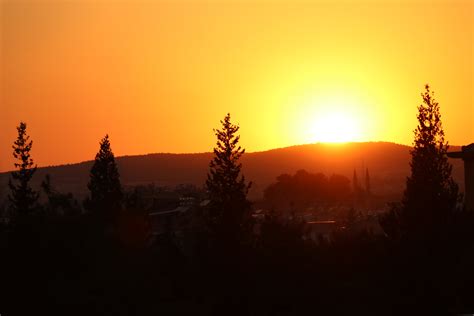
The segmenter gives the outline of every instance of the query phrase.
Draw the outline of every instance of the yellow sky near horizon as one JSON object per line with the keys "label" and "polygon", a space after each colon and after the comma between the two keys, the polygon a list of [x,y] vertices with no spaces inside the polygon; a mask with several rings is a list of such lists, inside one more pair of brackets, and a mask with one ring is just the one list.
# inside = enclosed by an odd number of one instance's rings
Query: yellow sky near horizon
{"label": "yellow sky near horizon", "polygon": [[335,133],[350,134],[350,141],[389,141],[411,145],[416,124],[416,110],[425,83],[430,83],[440,106],[447,140],[456,146],[474,142],[473,52],[474,40],[474,1],[358,1],[354,0],[314,1],[283,0],[229,1],[122,1],[106,0],[86,1],[0,0],[0,76],[0,154],[0,171],[12,169],[11,145],[16,136],[15,128],[20,120],[27,121],[29,133],[34,141],[33,156],[40,166],[75,162],[93,159],[101,137],[108,132],[116,155],[162,152],[209,152],[216,141],[212,131],[228,111],[241,127],[241,142],[248,152],[334,139]]}

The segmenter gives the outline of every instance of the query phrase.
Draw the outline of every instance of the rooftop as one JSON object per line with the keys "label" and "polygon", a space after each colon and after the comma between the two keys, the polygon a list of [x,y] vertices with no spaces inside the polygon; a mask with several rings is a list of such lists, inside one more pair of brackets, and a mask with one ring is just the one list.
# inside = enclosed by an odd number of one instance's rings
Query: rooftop
{"label": "rooftop", "polygon": [[470,159],[474,159],[474,143],[469,144],[471,145],[462,146],[462,150],[457,152],[451,152],[447,153],[448,157],[455,158]]}

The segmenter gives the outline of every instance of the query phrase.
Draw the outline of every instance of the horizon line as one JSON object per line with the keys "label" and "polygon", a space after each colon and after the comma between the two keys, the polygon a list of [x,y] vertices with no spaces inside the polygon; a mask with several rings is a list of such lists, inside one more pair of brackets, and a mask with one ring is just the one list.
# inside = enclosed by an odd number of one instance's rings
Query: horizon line
{"label": "horizon line", "polygon": [[[277,150],[298,147],[302,146],[319,145],[342,146],[354,144],[384,143],[392,144],[401,146],[410,147],[414,147],[411,145],[404,144],[391,141],[378,141],[360,141],[338,142],[325,142],[303,143],[280,147],[271,148],[269,149],[246,152],[244,153],[249,154],[254,154],[267,152]],[[212,151],[205,151],[201,152],[153,152],[145,153],[129,154],[119,155],[115,156],[116,159],[129,157],[133,157],[153,155],[189,155],[208,154],[212,154]],[[37,165],[38,169],[48,168],[52,168],[66,166],[77,165],[94,161],[94,157],[92,159],[75,162],[63,163],[54,165]],[[15,171],[13,168],[9,170],[0,170],[0,174],[9,173]],[[463,145],[448,145],[451,147],[460,147]]]}

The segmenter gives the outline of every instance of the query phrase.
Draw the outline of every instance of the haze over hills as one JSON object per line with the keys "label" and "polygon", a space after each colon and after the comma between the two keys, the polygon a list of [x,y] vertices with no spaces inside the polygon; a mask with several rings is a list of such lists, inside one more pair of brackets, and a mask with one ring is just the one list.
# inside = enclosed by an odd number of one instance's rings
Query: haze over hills
{"label": "haze over hills", "polygon": [[[243,172],[247,180],[254,182],[249,197],[256,200],[261,197],[264,189],[279,175],[283,173],[294,173],[301,168],[314,173],[321,172],[329,175],[336,173],[344,175],[351,180],[355,168],[360,182],[364,180],[366,167],[369,169],[372,191],[376,194],[395,200],[400,197],[405,185],[405,181],[410,171],[409,163],[410,159],[409,151],[411,147],[387,142],[361,142],[363,143],[325,144],[320,143],[294,146],[260,152],[246,153],[242,158]],[[212,157],[212,153],[177,154],[163,153],[116,157],[123,186],[153,183],[159,186],[168,186],[172,187],[181,184],[191,184],[201,187],[205,182],[209,162]],[[53,186],[62,192],[72,192],[77,198],[82,199],[87,193],[87,184],[92,161],[73,164],[39,168],[32,182],[34,187],[38,187],[46,174],[50,174]],[[454,178],[463,191],[463,168],[461,160],[451,159]],[[1,173],[0,178],[1,187],[0,194],[5,195],[7,191],[8,173]],[[450,151],[460,150],[460,146],[451,146]]]}

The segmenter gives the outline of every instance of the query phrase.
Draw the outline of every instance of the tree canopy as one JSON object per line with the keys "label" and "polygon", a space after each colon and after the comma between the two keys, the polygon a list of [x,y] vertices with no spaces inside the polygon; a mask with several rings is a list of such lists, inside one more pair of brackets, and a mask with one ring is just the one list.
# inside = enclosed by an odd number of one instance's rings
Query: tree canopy
{"label": "tree canopy", "polygon": [[384,226],[395,225],[397,229],[393,227],[387,229],[393,234],[396,230],[400,235],[410,235],[416,232],[422,234],[430,230],[439,228],[446,223],[451,212],[455,209],[458,196],[458,187],[451,176],[452,167],[446,155],[449,147],[448,143],[444,138],[444,131],[442,125],[439,103],[434,99],[434,94],[430,89],[429,85],[425,85],[425,91],[421,94],[423,102],[418,107],[417,121],[418,125],[414,132],[414,146],[411,152],[411,175],[407,178],[406,187],[401,205],[395,207],[387,217]]}
{"label": "tree canopy", "polygon": [[17,170],[11,173],[11,177],[9,181],[10,193],[8,197],[13,216],[20,216],[32,213],[35,209],[38,198],[38,193],[31,188],[30,181],[37,169],[36,165],[35,165],[30,153],[33,143],[26,131],[27,126],[25,122],[21,122],[17,128],[18,136],[13,145],[13,157],[18,161],[13,164]]}
{"label": "tree canopy", "polygon": [[345,176],[334,174],[329,177],[321,173],[312,174],[304,170],[299,170],[294,175],[284,174],[277,177],[276,182],[269,185],[264,192],[265,201],[274,207],[288,208],[290,205],[296,209],[301,209],[319,203],[347,202],[351,195],[350,180]]}
{"label": "tree canopy", "polygon": [[116,213],[120,210],[123,196],[123,193],[118,170],[115,160],[115,158],[110,145],[109,136],[107,135],[100,141],[100,150],[96,155],[94,163],[90,171],[90,179],[88,185],[90,196],[85,202],[85,207],[89,210],[101,215],[103,219],[108,221],[115,217]]}
{"label": "tree canopy", "polygon": [[245,149],[238,145],[240,138],[237,134],[239,126],[232,124],[230,114],[227,114],[224,119],[220,121],[222,126],[221,129],[213,129],[217,139],[216,147],[213,149],[214,156],[209,165],[209,172],[207,177],[206,186],[211,201],[210,206],[210,219],[211,225],[215,231],[225,232],[228,234],[237,234],[241,230],[246,213],[249,210],[250,204],[246,197],[251,184],[246,182],[245,178],[241,173],[242,164],[238,161],[245,152]]}

